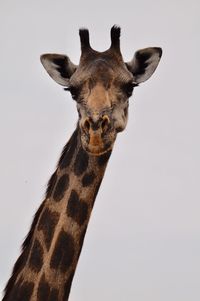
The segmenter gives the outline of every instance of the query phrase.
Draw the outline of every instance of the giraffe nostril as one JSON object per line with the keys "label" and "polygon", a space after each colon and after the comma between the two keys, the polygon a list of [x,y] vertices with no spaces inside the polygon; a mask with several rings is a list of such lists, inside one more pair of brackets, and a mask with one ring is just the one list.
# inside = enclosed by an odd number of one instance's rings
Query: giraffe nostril
{"label": "giraffe nostril", "polygon": [[103,116],[101,126],[103,132],[107,132],[105,131],[107,130],[110,123],[110,120],[108,116],[106,115],[107,116]]}
{"label": "giraffe nostril", "polygon": [[86,119],[84,123],[84,128],[86,132],[89,132],[90,128],[90,123],[88,119]]}
{"label": "giraffe nostril", "polygon": [[110,121],[109,117],[106,115],[97,120],[96,122],[94,121],[90,118],[86,118],[82,126],[84,131],[87,135],[90,133],[90,129],[91,130],[95,132],[99,130],[99,129],[104,133],[109,129]]}

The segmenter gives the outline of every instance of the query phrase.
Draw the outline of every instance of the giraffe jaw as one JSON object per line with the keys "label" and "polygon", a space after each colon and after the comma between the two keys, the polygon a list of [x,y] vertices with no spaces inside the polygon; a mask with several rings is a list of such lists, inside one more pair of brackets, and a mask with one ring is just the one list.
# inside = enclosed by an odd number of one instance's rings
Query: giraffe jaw
{"label": "giraffe jaw", "polygon": [[108,148],[100,150],[99,147],[95,146],[90,146],[84,147],[83,145],[84,150],[91,155],[96,156],[100,156],[112,150],[113,145],[112,145]]}
{"label": "giraffe jaw", "polygon": [[82,133],[81,137],[81,141],[83,149],[90,154],[95,156],[99,156],[108,152],[112,149],[116,138],[116,134],[114,135],[113,133],[112,138],[113,139],[104,139],[101,137],[95,138],[97,139],[92,139],[83,133]]}

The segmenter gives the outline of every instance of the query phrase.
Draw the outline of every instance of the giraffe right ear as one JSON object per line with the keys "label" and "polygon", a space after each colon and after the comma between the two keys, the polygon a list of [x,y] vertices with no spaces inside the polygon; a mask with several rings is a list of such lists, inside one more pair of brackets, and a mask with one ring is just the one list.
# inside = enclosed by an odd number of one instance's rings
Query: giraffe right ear
{"label": "giraffe right ear", "polygon": [[67,56],[58,54],[42,54],[40,58],[42,64],[46,70],[49,75],[59,84],[63,86],[68,86],[70,78],[77,68],[77,66],[73,64],[69,58]]}
{"label": "giraffe right ear", "polygon": [[135,82],[138,84],[142,82],[144,82],[149,79],[156,69],[159,63],[160,59],[162,55],[162,49],[158,47],[148,47],[150,48],[141,49],[136,52],[133,58],[130,62],[126,63],[126,65],[129,71],[133,74]]}

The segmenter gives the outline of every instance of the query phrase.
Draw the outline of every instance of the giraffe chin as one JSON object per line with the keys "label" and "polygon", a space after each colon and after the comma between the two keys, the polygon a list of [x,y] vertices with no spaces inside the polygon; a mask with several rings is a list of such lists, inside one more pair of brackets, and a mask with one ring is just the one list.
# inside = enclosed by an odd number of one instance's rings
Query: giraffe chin
{"label": "giraffe chin", "polygon": [[114,143],[111,143],[104,145],[101,146],[97,145],[88,144],[82,143],[82,146],[85,151],[90,154],[94,156],[99,156],[104,154],[112,150],[113,144]]}
{"label": "giraffe chin", "polygon": [[90,130],[90,134],[86,134],[82,129],[81,133],[80,138],[81,136],[81,143],[84,150],[90,154],[95,156],[99,156],[104,154],[112,150],[114,143],[116,139],[117,133],[116,131],[111,131],[106,134],[108,135],[102,135],[102,132],[100,131],[96,131]]}

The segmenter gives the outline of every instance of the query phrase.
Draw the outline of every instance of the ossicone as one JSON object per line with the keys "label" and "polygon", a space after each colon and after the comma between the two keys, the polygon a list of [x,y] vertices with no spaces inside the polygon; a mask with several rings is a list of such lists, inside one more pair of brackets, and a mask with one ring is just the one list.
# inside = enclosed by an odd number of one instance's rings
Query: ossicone
{"label": "ossicone", "polygon": [[87,51],[89,49],[91,49],[89,38],[89,33],[88,29],[84,28],[80,28],[82,29],[79,29],[79,33],[81,45],[81,48],[82,52]]}
{"label": "ossicone", "polygon": [[111,45],[110,49],[111,48],[115,49],[119,51],[120,49],[120,40],[121,28],[119,26],[115,25],[111,28],[111,33],[110,31],[111,37]]}

